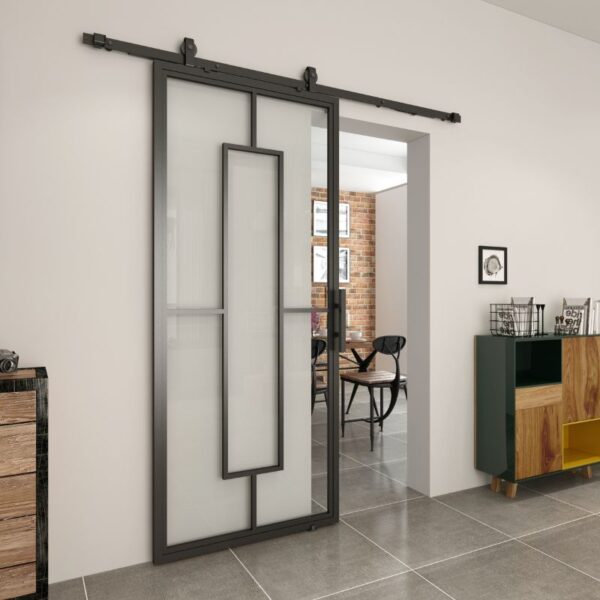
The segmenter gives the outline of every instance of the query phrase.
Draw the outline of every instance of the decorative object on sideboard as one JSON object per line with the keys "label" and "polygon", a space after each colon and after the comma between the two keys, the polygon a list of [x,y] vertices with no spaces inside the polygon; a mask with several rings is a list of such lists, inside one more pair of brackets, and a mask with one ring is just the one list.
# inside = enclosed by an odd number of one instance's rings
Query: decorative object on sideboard
{"label": "decorative object on sideboard", "polygon": [[[537,316],[537,335],[542,336],[546,335],[544,329],[544,314],[545,304],[536,304]],[[540,318],[540,310],[541,312],[541,321]],[[539,330],[541,326],[541,331]]]}
{"label": "decorative object on sideboard", "polygon": [[478,277],[479,284],[507,284],[507,247],[479,246]]}
{"label": "decorative object on sideboard", "polygon": [[515,321],[517,328],[517,337],[528,337],[533,335],[534,331],[538,328],[537,322],[534,328],[534,314],[533,310],[534,302],[534,297],[512,297],[511,302],[515,316]]}
{"label": "decorative object on sideboard", "polygon": [[490,304],[490,332],[493,336],[516,337],[529,337],[533,336],[533,332],[537,330],[537,313],[533,311],[533,305],[528,303],[522,304],[510,302],[502,304],[496,303]]}
{"label": "decorative object on sideboard", "polygon": [[564,298],[562,314],[565,318],[565,324],[569,321],[569,325],[579,324],[576,334],[583,335],[591,333],[590,331],[591,317],[591,298]]}
{"label": "decorative object on sideboard", "polygon": [[16,371],[18,367],[19,357],[15,352],[10,350],[0,349],[0,373],[8,373]]}

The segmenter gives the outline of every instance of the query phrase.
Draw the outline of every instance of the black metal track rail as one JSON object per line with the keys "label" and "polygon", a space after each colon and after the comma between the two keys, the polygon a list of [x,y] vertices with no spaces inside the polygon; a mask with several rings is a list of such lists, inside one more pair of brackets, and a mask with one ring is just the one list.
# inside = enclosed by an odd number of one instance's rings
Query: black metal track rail
{"label": "black metal track rail", "polygon": [[184,38],[179,53],[162,50],[109,38],[103,34],[93,33],[83,33],[83,43],[98,48],[103,48],[108,51],[116,51],[143,58],[199,68],[207,72],[218,72],[245,79],[256,80],[290,88],[298,92],[308,91],[347,100],[363,103],[412,115],[441,120],[452,123],[461,123],[461,114],[454,112],[445,112],[360,93],[322,85],[317,83],[318,76],[315,67],[306,67],[303,80],[290,78],[225,64],[196,57],[197,47],[192,38]]}

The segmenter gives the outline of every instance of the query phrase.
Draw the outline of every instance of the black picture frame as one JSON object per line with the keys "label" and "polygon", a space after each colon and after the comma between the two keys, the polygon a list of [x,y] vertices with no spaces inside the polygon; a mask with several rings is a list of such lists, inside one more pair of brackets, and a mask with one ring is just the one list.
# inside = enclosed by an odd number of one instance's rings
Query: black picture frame
{"label": "black picture frame", "polygon": [[[507,247],[501,247],[481,245],[478,248],[478,284],[506,285],[508,280],[507,278],[508,266],[508,251]],[[501,270],[500,277],[496,279],[491,279],[489,275],[485,272],[485,262],[489,257],[484,256],[489,252],[493,252],[500,262],[501,266]]]}

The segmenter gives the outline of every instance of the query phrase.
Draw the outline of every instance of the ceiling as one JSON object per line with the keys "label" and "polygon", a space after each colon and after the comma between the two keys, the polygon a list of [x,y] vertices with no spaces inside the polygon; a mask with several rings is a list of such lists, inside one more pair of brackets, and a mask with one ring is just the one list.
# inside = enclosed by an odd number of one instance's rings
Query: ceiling
{"label": "ceiling", "polygon": [[600,43],[600,2],[596,0],[483,0],[489,3],[506,9],[584,38]]}
{"label": "ceiling", "polygon": [[[339,141],[339,190],[371,193],[380,191],[406,183],[406,170],[407,143],[341,131]],[[312,187],[326,187],[327,165],[327,155],[326,130],[319,127],[312,127]]]}

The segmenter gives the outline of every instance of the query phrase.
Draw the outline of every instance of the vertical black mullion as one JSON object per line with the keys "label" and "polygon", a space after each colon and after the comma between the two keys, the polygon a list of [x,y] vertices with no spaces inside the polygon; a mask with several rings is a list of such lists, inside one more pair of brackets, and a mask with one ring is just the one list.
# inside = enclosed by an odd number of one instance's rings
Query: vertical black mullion
{"label": "vertical black mullion", "polygon": [[283,153],[277,156],[278,162],[278,280],[278,465],[282,470],[284,467],[284,356],[284,249],[284,188],[283,184],[284,170],[284,156]]}
{"label": "vertical black mullion", "polygon": [[222,475],[224,479],[229,471],[228,460],[228,269],[228,156],[228,149],[224,143],[222,149],[222,306],[224,310],[222,320]]}
{"label": "vertical black mullion", "polygon": [[[254,90],[250,95],[250,143],[251,147],[256,147],[257,143],[257,95]],[[250,475],[251,495],[251,529],[255,529],[257,520],[257,479],[256,475]]]}
{"label": "vertical black mullion", "polygon": [[251,130],[250,134],[251,140],[250,144],[252,148],[257,146],[257,96],[256,92],[251,92],[251,122],[250,124]]}
{"label": "vertical black mullion", "polygon": [[[335,336],[334,325],[336,319],[337,304],[339,300],[339,189],[339,103],[335,102],[328,112],[328,285],[329,289],[328,320],[328,394],[329,398],[328,407],[328,502],[327,509],[335,519],[339,520],[339,430],[338,426],[339,412],[338,408],[339,368],[338,341]],[[338,314],[337,318],[343,319],[346,315]]]}
{"label": "vertical black mullion", "polygon": [[257,474],[250,475],[250,493],[251,515],[251,529],[255,530],[257,526]]}
{"label": "vertical black mullion", "polygon": [[154,442],[153,446],[154,478],[153,491],[153,555],[156,562],[167,551],[167,377],[166,366],[167,362],[166,267],[166,213],[167,191],[167,76],[158,63],[154,63],[153,78],[153,215],[154,244],[153,267],[154,357],[153,366],[154,388],[153,401],[154,405],[153,420]]}

